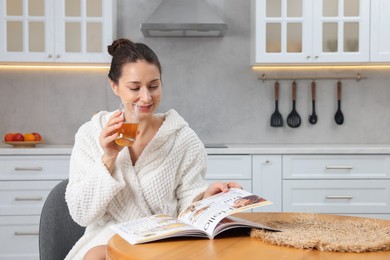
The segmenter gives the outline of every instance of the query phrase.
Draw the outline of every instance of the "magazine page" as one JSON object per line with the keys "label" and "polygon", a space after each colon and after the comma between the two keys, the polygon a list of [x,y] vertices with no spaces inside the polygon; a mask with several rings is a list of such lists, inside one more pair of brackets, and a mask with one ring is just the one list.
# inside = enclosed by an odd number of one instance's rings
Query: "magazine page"
{"label": "magazine page", "polygon": [[110,227],[123,238],[132,244],[136,244],[148,242],[170,237],[181,236],[201,236],[208,237],[203,231],[203,233],[187,224],[180,221],[179,220],[167,215],[154,215],[149,217],[138,219],[133,220],[128,222],[117,224]]}
{"label": "magazine page", "polygon": [[271,202],[265,199],[246,191],[239,189],[233,188],[225,193],[222,192],[202,200],[193,203],[179,214],[179,220],[195,227],[207,233],[211,238],[215,228],[222,219],[229,215],[252,208],[271,204]]}
{"label": "magazine page", "polygon": [[215,228],[213,235],[214,236],[218,235],[220,233],[229,229],[231,229],[241,227],[253,228],[264,229],[271,231],[275,231],[280,232],[280,230],[275,229],[262,224],[244,219],[239,218],[231,216],[228,216],[223,219],[219,222]]}

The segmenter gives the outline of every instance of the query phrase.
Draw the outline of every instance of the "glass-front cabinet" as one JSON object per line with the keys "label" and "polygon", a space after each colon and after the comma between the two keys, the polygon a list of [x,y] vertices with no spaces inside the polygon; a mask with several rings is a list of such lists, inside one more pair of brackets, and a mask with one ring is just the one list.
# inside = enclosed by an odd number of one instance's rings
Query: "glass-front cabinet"
{"label": "glass-front cabinet", "polygon": [[107,0],[0,0],[0,61],[12,62],[108,62],[110,59],[106,52],[106,46],[111,43],[114,37],[115,27],[115,21],[116,1]]}
{"label": "glass-front cabinet", "polygon": [[389,31],[390,19],[390,0],[371,0],[371,32],[370,39],[371,37],[370,51],[371,61],[376,62],[390,62],[390,35]]}
{"label": "glass-front cabinet", "polygon": [[252,0],[252,15],[253,19],[252,34],[254,38],[252,43],[254,52],[252,63],[302,63],[325,62],[364,62],[369,60],[369,35],[370,1],[366,0]]}
{"label": "glass-front cabinet", "polygon": [[369,45],[370,41],[369,37],[370,33],[369,29],[370,11],[370,0],[323,0],[321,1],[314,1],[313,12],[313,48],[314,58],[321,62],[365,62],[369,61]]}

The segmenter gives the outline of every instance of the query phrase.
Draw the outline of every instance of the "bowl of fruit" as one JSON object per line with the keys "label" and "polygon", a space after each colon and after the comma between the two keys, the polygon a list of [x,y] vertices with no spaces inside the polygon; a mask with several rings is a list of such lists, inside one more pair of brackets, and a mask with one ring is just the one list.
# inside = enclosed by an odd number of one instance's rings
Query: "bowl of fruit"
{"label": "bowl of fruit", "polygon": [[26,147],[34,147],[38,144],[44,143],[42,137],[39,133],[35,132],[29,133],[25,133],[23,134],[19,132],[13,132],[11,133],[7,133],[5,134],[3,139],[3,143],[11,145],[14,147],[19,147],[17,148]]}

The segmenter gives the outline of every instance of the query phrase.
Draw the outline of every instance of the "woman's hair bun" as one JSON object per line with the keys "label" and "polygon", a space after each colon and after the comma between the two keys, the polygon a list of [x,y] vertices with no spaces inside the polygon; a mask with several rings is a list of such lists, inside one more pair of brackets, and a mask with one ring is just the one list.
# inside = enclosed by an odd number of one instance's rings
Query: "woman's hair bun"
{"label": "woman's hair bun", "polygon": [[107,46],[108,52],[111,56],[114,56],[116,52],[120,49],[125,46],[129,47],[134,46],[134,43],[127,39],[122,38],[115,40],[112,44]]}
{"label": "woman's hair bun", "polygon": [[141,60],[156,66],[161,74],[161,65],[157,56],[151,48],[146,45],[142,43],[135,43],[127,39],[121,38],[114,41],[111,45],[107,46],[108,52],[112,57],[110,69],[108,76],[110,80],[117,84],[122,75],[122,69],[125,64],[131,63],[135,63]]}

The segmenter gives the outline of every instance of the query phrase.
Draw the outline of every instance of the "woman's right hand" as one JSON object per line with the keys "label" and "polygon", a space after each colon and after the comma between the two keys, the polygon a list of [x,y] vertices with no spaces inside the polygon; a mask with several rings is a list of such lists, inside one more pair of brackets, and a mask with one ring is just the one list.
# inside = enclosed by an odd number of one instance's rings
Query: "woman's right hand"
{"label": "woman's right hand", "polygon": [[123,148],[123,147],[116,144],[114,140],[116,139],[118,135],[117,130],[122,126],[123,122],[122,112],[118,110],[114,112],[103,129],[100,136],[99,140],[100,144],[104,151],[103,157],[102,158],[103,162],[111,173],[115,164],[116,159],[119,153]]}

